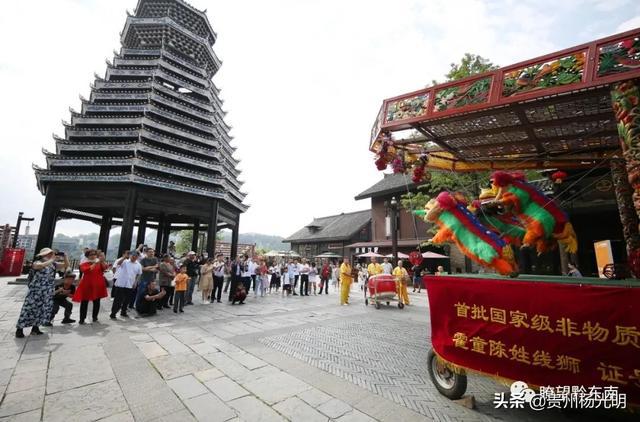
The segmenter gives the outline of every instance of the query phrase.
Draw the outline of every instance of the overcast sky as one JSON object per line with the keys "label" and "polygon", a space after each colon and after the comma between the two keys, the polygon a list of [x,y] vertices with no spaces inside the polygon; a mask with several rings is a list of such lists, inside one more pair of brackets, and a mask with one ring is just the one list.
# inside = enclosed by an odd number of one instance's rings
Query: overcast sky
{"label": "overcast sky", "polygon": [[[636,0],[521,0],[515,1],[393,0],[275,0],[191,0],[191,5],[206,10],[219,39],[213,48],[224,63],[214,80],[220,89],[241,167],[249,211],[241,218],[240,231],[287,236],[316,217],[369,208],[369,201],[354,201],[353,197],[377,181],[383,175],[377,172],[367,148],[370,129],[383,98],[421,88],[434,79],[442,79],[450,64],[467,52],[479,54],[502,66],[640,26],[640,3]],[[133,11],[137,0],[2,0],[0,19],[0,176],[1,184],[0,223],[14,224],[19,210],[39,221],[43,199],[37,188],[31,164],[45,165],[40,149],[56,150],[51,134],[65,135],[60,120],[70,120],[68,108],[80,109],[79,95],[88,96],[94,72],[104,76],[106,59],[112,59],[112,51],[119,48],[119,33],[123,28],[127,9]],[[99,230],[90,223],[60,222],[57,231],[75,235]]]}

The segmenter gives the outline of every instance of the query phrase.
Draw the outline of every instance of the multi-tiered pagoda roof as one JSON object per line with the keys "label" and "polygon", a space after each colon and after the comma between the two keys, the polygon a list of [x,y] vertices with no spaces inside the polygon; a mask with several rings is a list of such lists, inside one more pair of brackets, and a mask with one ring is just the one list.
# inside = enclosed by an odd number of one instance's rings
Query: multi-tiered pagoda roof
{"label": "multi-tiered pagoda roof", "polygon": [[64,137],[54,135],[56,152],[44,151],[48,168],[34,167],[39,189],[45,193],[49,184],[62,181],[132,183],[197,194],[226,201],[240,211],[246,210],[236,168],[238,161],[232,156],[235,149],[231,144],[230,127],[224,121],[223,101],[219,97],[220,91],[211,80],[222,64],[212,49],[216,36],[205,14],[180,0],[140,0],[134,15],[128,15],[121,39],[122,47],[108,63],[104,78],[96,75],[89,99],[81,97],[82,106],[79,111],[71,109],[70,122],[64,122]]}
{"label": "multi-tiered pagoda roof", "polygon": [[63,122],[64,136],[54,135],[55,151],[43,150],[46,160],[46,168],[34,166],[38,187],[46,197],[37,247],[50,246],[57,218],[84,218],[90,214],[92,221],[101,223],[100,247],[106,248],[111,225],[122,225],[119,250],[127,249],[133,244],[132,230],[138,226],[137,241],[144,240],[146,227],[157,228],[157,247],[166,248],[171,229],[193,229],[195,250],[199,231],[207,226],[207,252],[214,253],[215,233],[222,228],[231,228],[236,245],[240,214],[246,210],[234,152],[219,90],[211,80],[222,64],[212,48],[217,38],[205,13],[181,0],[139,0],[134,14],[128,14],[121,36],[121,48],[107,64],[104,76],[95,75],[88,98],[82,97],[80,110],[70,109],[70,121]]}

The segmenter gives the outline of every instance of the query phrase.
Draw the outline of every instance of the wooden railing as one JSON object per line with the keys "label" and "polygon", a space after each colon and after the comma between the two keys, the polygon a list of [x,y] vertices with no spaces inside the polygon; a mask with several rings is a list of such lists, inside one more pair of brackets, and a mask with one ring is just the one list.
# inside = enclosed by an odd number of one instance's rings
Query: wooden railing
{"label": "wooden railing", "polygon": [[636,29],[494,70],[456,81],[437,85],[384,100],[371,132],[370,147],[373,147],[382,132],[408,129],[419,123],[458,114],[466,113],[541,97],[554,95],[601,86],[624,80],[640,77],[640,28]]}

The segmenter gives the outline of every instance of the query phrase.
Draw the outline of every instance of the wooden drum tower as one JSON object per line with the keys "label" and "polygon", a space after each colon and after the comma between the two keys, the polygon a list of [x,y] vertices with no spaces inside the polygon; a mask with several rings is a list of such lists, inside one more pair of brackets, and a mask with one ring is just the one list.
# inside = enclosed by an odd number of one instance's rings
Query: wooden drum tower
{"label": "wooden drum tower", "polygon": [[106,251],[110,228],[114,225],[122,225],[119,253],[144,241],[146,227],[158,230],[156,250],[166,251],[170,229],[193,229],[194,250],[201,230],[207,232],[206,250],[211,257],[215,250],[216,234],[219,229],[229,228],[233,231],[231,256],[237,253],[239,215],[247,209],[238,179],[237,160],[232,157],[235,148],[230,146],[229,126],[225,123],[219,91],[211,79],[222,64],[212,49],[216,36],[205,13],[180,0],[139,0],[134,15],[128,15],[121,37],[121,47],[112,62],[108,61],[104,79],[96,75],[89,99],[81,98],[82,107],[79,112],[71,110],[71,123],[63,122],[65,129],[64,137],[55,136],[56,152],[44,151],[47,168],[34,167],[38,188],[46,196],[36,249],[51,245],[57,220],[63,218],[78,218],[100,224],[99,248]]}

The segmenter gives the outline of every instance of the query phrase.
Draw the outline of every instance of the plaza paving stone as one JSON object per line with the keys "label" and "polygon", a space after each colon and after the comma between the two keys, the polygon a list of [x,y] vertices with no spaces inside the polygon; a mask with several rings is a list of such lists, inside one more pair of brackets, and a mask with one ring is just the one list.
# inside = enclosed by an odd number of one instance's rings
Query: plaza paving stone
{"label": "plaza paving stone", "polygon": [[127,411],[128,407],[117,381],[113,380],[86,385],[78,388],[64,391],[46,396],[44,404],[43,420],[52,422],[97,420]]}
{"label": "plaza paving stone", "polygon": [[202,421],[221,422],[236,418],[236,412],[226,405],[217,397],[211,393],[206,393],[206,394],[191,398],[185,401],[185,404],[198,421]]}
{"label": "plaza paving stone", "polygon": [[169,386],[183,401],[187,399],[199,396],[208,392],[207,388],[195,377],[192,375],[187,375],[182,377],[172,379],[167,382]]}
{"label": "plaza paving stone", "polygon": [[333,419],[335,419],[353,410],[349,405],[338,399],[333,398],[319,406],[317,409],[324,414]]}
{"label": "plaza paving stone", "polygon": [[[337,306],[338,298],[333,288],[330,295],[286,298],[273,294],[263,298],[249,297],[245,305],[216,304],[187,306],[184,314],[162,311],[155,317],[141,319],[133,311],[128,319],[109,320],[110,299],[103,300],[99,323],[60,325],[58,318],[53,328],[44,328],[45,335],[14,339],[15,325],[26,290],[24,286],[6,284],[7,279],[0,279],[0,421],[98,420],[111,422],[148,421],[338,421],[344,422],[395,421],[441,421],[456,422],[479,421],[631,421],[635,414],[579,412],[565,415],[557,411],[536,412],[518,409],[495,409],[492,403],[494,392],[507,391],[505,387],[483,377],[469,376],[468,394],[475,395],[477,407],[474,411],[463,407],[439,395],[428,377],[425,363],[429,345],[429,321],[426,295],[411,295],[413,305],[401,311],[395,307],[377,310],[364,306],[360,291],[353,289],[350,307]],[[73,317],[77,319],[78,307],[76,303]]]}
{"label": "plaza paving stone", "polygon": [[249,395],[249,392],[243,388],[238,384],[232,380],[226,377],[222,377],[206,382],[205,384],[209,390],[210,390],[222,400],[226,402],[245,396]]}
{"label": "plaza paving stone", "polygon": [[239,398],[228,403],[228,405],[237,411],[241,419],[254,422],[278,422],[287,420],[264,403],[256,398],[251,396],[244,396],[246,397]]}
{"label": "plaza paving stone", "polygon": [[328,417],[322,414],[297,397],[292,397],[279,403],[274,406],[274,409],[290,420],[296,422],[324,422],[328,421]]}

